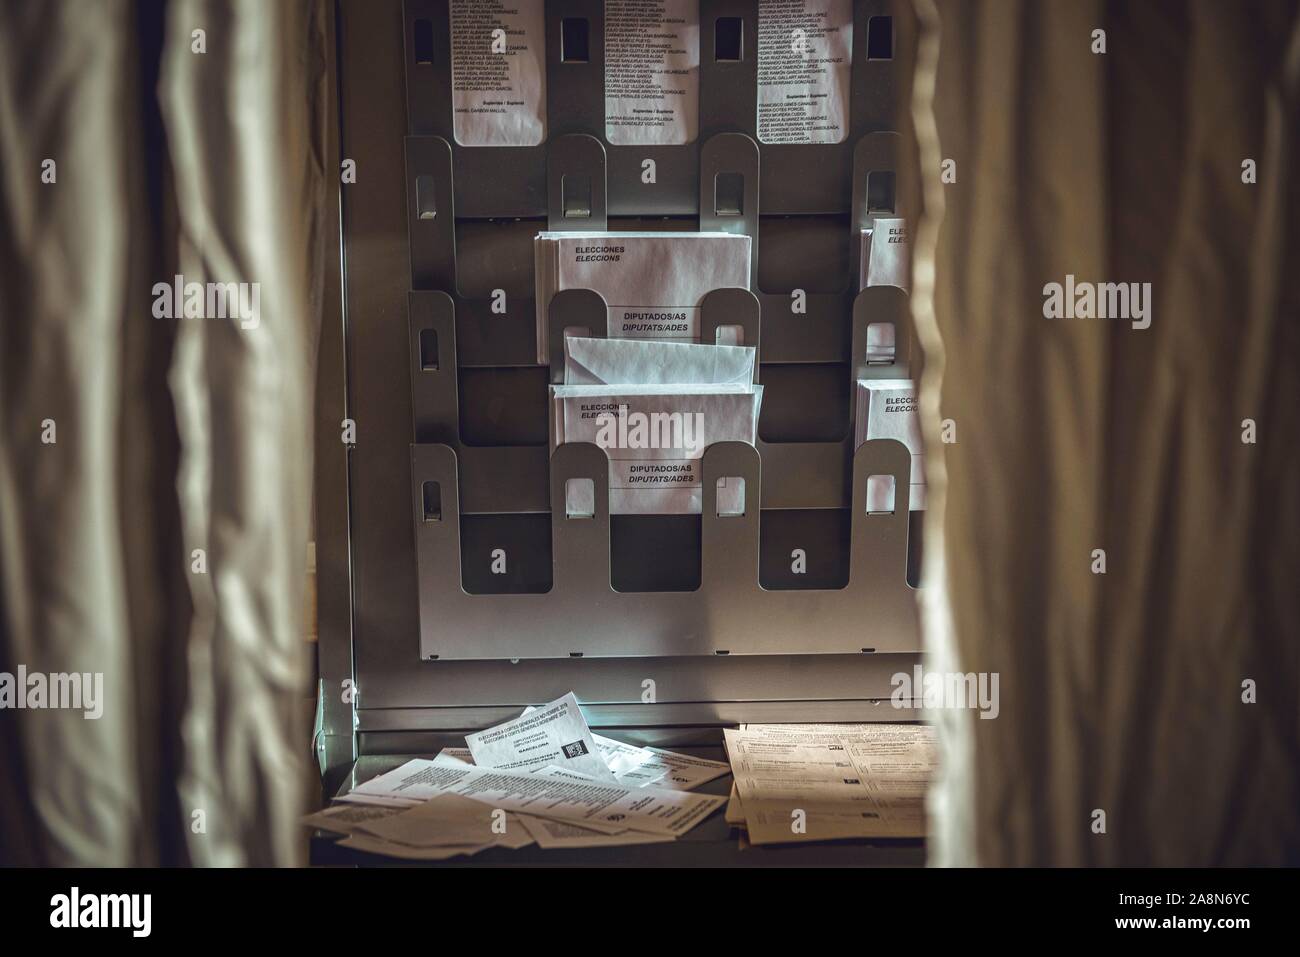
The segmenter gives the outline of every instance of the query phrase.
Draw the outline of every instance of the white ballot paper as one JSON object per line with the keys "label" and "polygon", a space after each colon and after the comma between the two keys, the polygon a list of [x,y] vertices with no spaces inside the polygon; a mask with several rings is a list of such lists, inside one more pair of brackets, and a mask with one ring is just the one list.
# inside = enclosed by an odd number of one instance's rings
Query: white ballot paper
{"label": "white ballot paper", "polygon": [[848,137],[853,15],[851,0],[758,0],[758,134],[760,142],[771,144],[840,143]]}
{"label": "white ballot paper", "polygon": [[691,142],[697,137],[699,86],[699,0],[605,0],[605,115],[606,139],[613,145],[677,145]]}
{"label": "white ballot paper", "polygon": [[[923,446],[918,413],[918,400],[914,383],[906,379],[858,379],[857,384],[856,439],[855,448],[870,439],[895,439],[903,443],[911,453],[910,484],[910,510],[923,510],[925,506],[925,486]],[[867,510],[873,512],[890,512],[894,508],[893,484],[889,476],[872,476],[868,479],[867,496]]]}
{"label": "white ballot paper", "polygon": [[543,142],[546,134],[545,95],[545,33],[543,4],[508,2],[504,0],[450,0],[449,11],[451,38],[453,131],[457,143],[467,146],[534,146]]}
{"label": "white ballot paper", "polygon": [[305,816],[301,821],[306,826],[341,834],[348,834],[356,831],[359,825],[399,813],[406,810],[406,806],[395,806],[348,803],[344,803],[329,807]]}
{"label": "white ballot paper", "polygon": [[581,385],[747,384],[753,383],[755,352],[754,347],[569,336],[565,338],[564,385]]}
{"label": "white ballot paper", "polygon": [[387,841],[361,832],[357,832],[338,842],[337,846],[368,853],[382,855],[399,859],[425,861],[445,860],[463,855],[470,856],[493,845],[447,845],[427,847],[420,847]]}
{"label": "white ballot paper", "polygon": [[418,801],[410,799],[392,798],[366,794],[353,791],[346,794],[335,796],[332,800],[337,803],[356,805],[363,805],[373,807],[402,809],[414,806]]}
{"label": "white ballot paper", "polygon": [[594,779],[611,782],[615,779],[600,754],[574,695],[570,692],[560,699],[525,713],[513,720],[466,736],[467,745],[477,767],[524,773],[549,766],[575,771]]}
{"label": "white ballot paper", "polygon": [[395,814],[373,817],[359,823],[355,829],[387,841],[416,847],[500,845],[511,848],[523,847],[533,842],[532,836],[517,816],[475,800],[448,793],[442,794]]}
{"label": "white ballot paper", "polygon": [[905,218],[897,217],[876,217],[872,228],[860,230],[860,272],[859,289],[871,286],[889,285],[896,286],[906,291],[910,289],[910,238]]}
{"label": "white ballot paper", "polygon": [[538,845],[544,849],[557,848],[620,846],[656,843],[668,843],[675,840],[674,836],[629,830],[610,833],[594,830],[587,826],[565,821],[542,818],[530,815],[518,815],[520,819]]}
{"label": "white ballot paper", "polygon": [[925,791],[938,763],[933,727],[883,724],[826,730],[816,727],[750,726],[744,730],[723,731],[750,842],[757,844],[859,837],[920,837],[925,835]]}
{"label": "white ballot paper", "polygon": [[615,784],[561,780],[539,775],[492,770],[446,761],[415,759],[354,789],[364,794],[424,800],[449,792],[483,802],[503,810],[569,821],[582,825],[614,825],[651,833],[677,835],[686,832],[723,804],[722,797],[650,787],[631,788]]}
{"label": "white ballot paper", "polygon": [[[618,741],[593,733],[592,737],[599,753],[617,782],[628,787],[653,786],[666,789],[688,791],[730,772],[729,764],[657,748],[637,746]],[[532,772],[543,776],[566,777],[572,780],[596,780],[590,776],[554,766],[547,766]],[[469,749],[446,748],[435,759],[473,765],[474,761]],[[527,714],[537,709],[529,708],[523,714]]]}
{"label": "white ballot paper", "polygon": [[[609,459],[609,514],[699,514],[702,502],[701,459],[709,444],[726,441],[755,442],[763,387],[750,384],[611,386],[551,386],[551,451],[565,442],[589,442],[605,450]],[[569,515],[593,515],[591,492],[583,483],[572,483],[566,491],[566,504]],[[718,489],[718,510],[723,513],[743,511],[743,489],[733,482]]]}
{"label": "white ballot paper", "polygon": [[[535,767],[527,774],[535,774],[544,778],[560,778],[573,781],[589,781],[600,780],[588,774],[553,765],[548,765],[544,767]],[[434,763],[451,763],[451,765],[474,765],[474,755],[470,753],[468,748],[443,748],[434,759]],[[619,827],[609,827],[606,832],[615,833],[624,829]],[[593,735],[595,740],[599,747],[599,735]],[[531,707],[523,714],[536,710]]]}
{"label": "white ballot paper", "polygon": [[568,289],[590,289],[599,293],[607,304],[607,338],[699,340],[699,304],[706,294],[721,287],[749,287],[751,242],[748,236],[717,232],[541,232],[534,241],[538,363],[549,363],[547,310],[554,293]]}
{"label": "white ballot paper", "polygon": [[687,791],[730,772],[729,764],[650,747],[634,746],[598,735],[594,735],[597,746],[618,783],[633,787],[652,786],[658,788]]}

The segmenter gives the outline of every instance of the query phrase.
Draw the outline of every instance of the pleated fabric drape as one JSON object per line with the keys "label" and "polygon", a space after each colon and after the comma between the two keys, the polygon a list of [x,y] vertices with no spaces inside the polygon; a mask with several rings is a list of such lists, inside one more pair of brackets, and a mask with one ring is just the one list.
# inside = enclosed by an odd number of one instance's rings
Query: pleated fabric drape
{"label": "pleated fabric drape", "polygon": [[[292,864],[300,861],[308,694],[303,602],[311,488],[312,390],[326,224],[327,4],[179,1],[5,4],[0,12],[0,430],[0,672],[102,674],[102,715],[91,720],[75,709],[5,711],[0,738],[0,861],[23,864]],[[179,283],[242,292],[248,310],[231,319],[213,314],[176,316],[161,299]]]}
{"label": "pleated fabric drape", "polygon": [[[926,396],[928,462],[946,475],[945,506],[930,512],[929,580],[946,579],[944,597],[927,608],[927,637],[938,668],[999,674],[1000,714],[990,721],[965,711],[940,714],[946,765],[932,796],[934,863],[1000,865],[1148,865],[1275,864],[1300,858],[1300,607],[1294,582],[1299,550],[1300,296],[1292,274],[1300,260],[1300,5],[1294,3],[916,2],[921,30],[913,108],[926,200],[916,259],[918,336],[928,348]],[[1084,282],[1150,283],[1150,319],[1046,318],[1046,285]],[[926,40],[938,42],[937,68],[927,71]]]}

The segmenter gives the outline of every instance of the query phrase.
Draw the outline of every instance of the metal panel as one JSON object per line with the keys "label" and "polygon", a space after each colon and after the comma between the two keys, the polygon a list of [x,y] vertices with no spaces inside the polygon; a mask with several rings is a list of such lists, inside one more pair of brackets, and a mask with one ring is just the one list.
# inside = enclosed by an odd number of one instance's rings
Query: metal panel
{"label": "metal panel", "polygon": [[[425,660],[509,658],[841,653],[915,650],[918,631],[917,604],[906,579],[910,453],[900,442],[885,440],[864,443],[854,455],[850,576],[844,590],[767,591],[758,581],[758,535],[761,474],[759,455],[752,445],[728,442],[711,445],[703,454],[702,585],[690,592],[621,592],[613,590],[609,574],[608,462],[603,450],[588,444],[563,444],[551,457],[551,536],[555,578],[545,594],[471,595],[462,586],[460,479],[455,448],[442,444],[413,445],[411,466],[421,614],[420,653]],[[589,478],[597,492],[593,517],[568,518],[563,505],[567,480]],[[865,512],[867,477],[891,474],[895,480],[895,511],[886,515]],[[745,514],[723,517],[716,512],[716,482],[725,476],[744,479]],[[442,509],[436,521],[425,518],[425,483],[437,483]],[[648,555],[647,561],[676,557]]]}
{"label": "metal panel", "polygon": [[[357,160],[358,180],[342,188],[345,348],[321,348],[317,487],[323,681],[342,681],[354,657],[360,721],[380,720],[391,730],[478,727],[523,704],[549,700],[572,689],[586,705],[613,704],[607,726],[659,723],[648,713],[623,707],[651,699],[673,707],[672,722],[760,720],[785,702],[784,720],[866,720],[895,672],[909,670],[916,659],[914,638],[907,654],[797,654],[460,661],[419,659],[420,605],[412,511],[411,439],[433,439],[415,428],[410,380],[411,335],[424,293],[412,295],[414,242],[407,242],[411,206],[405,185],[421,170],[407,168],[405,137],[441,137],[459,171],[446,194],[454,198],[454,216],[522,216],[543,219],[547,214],[546,166],[541,148],[501,149],[458,147],[435,78],[411,74],[409,21],[416,15],[442,17],[446,2],[408,2],[405,15],[396,0],[340,0],[341,157]],[[434,271],[433,285],[450,296],[450,345],[463,367],[530,366],[533,302],[511,296],[505,316],[489,313],[486,300],[458,300],[456,287]],[[769,297],[762,294],[765,361],[848,361],[850,325],[842,296],[811,297],[804,327],[769,320]],[[682,158],[685,173],[664,178],[665,162],[658,162],[660,187],[672,182],[676,198],[629,180],[619,149],[606,146],[609,214],[698,212],[700,142],[666,151]],[[738,125],[725,127],[731,94],[709,78],[751,74],[752,60],[741,65],[702,63],[700,141],[721,131],[753,134],[752,114],[738,115]],[[793,169],[798,177],[826,180],[826,192],[808,204],[764,196],[765,213],[848,212],[852,187],[810,160]],[[532,469],[532,485],[550,477],[544,449],[485,450],[472,487],[491,488],[492,477]],[[702,29],[733,6],[743,10],[748,50],[755,50],[755,2],[702,1]],[[796,645],[819,621],[815,614],[762,623],[769,636],[785,632]],[[332,444],[344,411],[357,422],[358,440],[351,454]],[[435,60],[447,54],[444,30],[435,30]],[[781,466],[764,461],[767,485],[777,484]],[[347,458],[347,503],[340,501],[341,464]],[[774,295],[770,307],[789,313],[788,296]],[[884,4],[859,2],[858,20]],[[847,502],[847,467],[835,493]],[[862,610],[862,634],[872,629],[871,611]],[[539,507],[549,507],[549,489],[543,484]],[[583,131],[603,142],[603,129],[592,128]],[[767,150],[760,146],[761,163],[771,171]]]}

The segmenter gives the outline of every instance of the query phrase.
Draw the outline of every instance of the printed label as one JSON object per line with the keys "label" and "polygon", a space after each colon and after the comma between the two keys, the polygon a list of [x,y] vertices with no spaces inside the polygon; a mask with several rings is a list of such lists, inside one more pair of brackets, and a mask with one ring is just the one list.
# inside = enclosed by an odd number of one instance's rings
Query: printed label
{"label": "printed label", "polygon": [[534,146],[543,142],[546,136],[544,10],[542,3],[508,3],[503,0],[452,0],[450,7],[453,119],[455,141],[464,146]]}
{"label": "printed label", "polygon": [[609,327],[608,335],[612,337],[639,339],[678,339],[692,341],[698,338],[699,318],[699,307],[680,307],[669,310],[658,310],[648,311],[635,307],[610,306],[608,311]]}
{"label": "printed label", "polygon": [[852,33],[852,0],[760,0],[758,27],[758,134],[760,142],[776,144],[840,143],[848,137]]}
{"label": "printed label", "polygon": [[691,142],[697,137],[698,121],[699,49],[699,0],[607,0],[605,7],[605,85],[606,139],[613,145],[677,145]]}

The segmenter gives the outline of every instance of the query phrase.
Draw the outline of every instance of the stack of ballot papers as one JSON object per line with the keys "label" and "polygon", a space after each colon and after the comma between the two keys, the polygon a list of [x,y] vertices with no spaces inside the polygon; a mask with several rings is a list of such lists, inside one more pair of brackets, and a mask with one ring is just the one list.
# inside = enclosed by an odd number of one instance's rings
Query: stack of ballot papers
{"label": "stack of ballot papers", "polygon": [[756,845],[852,838],[916,838],[925,836],[925,792],[938,764],[935,737],[931,726],[891,724],[845,725],[748,725],[723,732],[735,782],[724,814],[729,824],[744,829],[746,842]]}
{"label": "stack of ballot papers", "polygon": [[717,810],[726,800],[719,796],[692,793],[692,789],[727,773],[729,765],[669,751],[626,744],[591,733],[572,693],[543,706],[529,709],[515,720],[466,736],[467,748],[447,748],[431,759],[415,759],[358,786],[328,808],[304,818],[306,825],[345,835],[339,846],[408,860],[442,860],[494,847],[519,848],[535,843],[544,848],[633,845],[674,841]]}
{"label": "stack of ballot papers", "polygon": [[[550,387],[551,451],[565,442],[590,442],[605,450],[609,460],[609,510],[611,514],[699,514],[702,502],[701,459],[711,443],[729,441],[755,442],[763,388],[754,383],[754,347],[576,337],[565,337],[564,384]],[[566,505],[569,516],[587,516],[594,511],[592,488],[572,482],[566,492]],[[743,511],[743,491],[736,482],[719,489],[718,508],[723,514]]]}
{"label": "stack of ballot papers", "polygon": [[548,308],[554,294],[565,289],[589,289],[600,293],[607,305],[607,334],[608,338],[664,339],[688,342],[698,341],[700,304],[706,294],[721,287],[749,287],[751,240],[747,236],[718,232],[541,232],[534,241],[538,363],[549,363]]}
{"label": "stack of ballot papers", "polygon": [[[911,453],[909,511],[925,509],[925,487],[923,446],[918,413],[918,396],[914,383],[907,379],[858,379],[855,430],[856,436],[855,448],[872,439],[894,439],[903,443]],[[869,476],[867,491],[867,512],[889,512],[893,510],[893,481],[891,476]]]}

